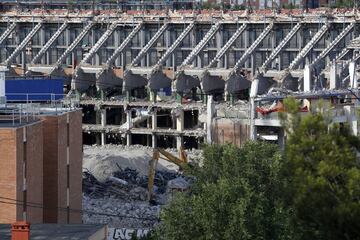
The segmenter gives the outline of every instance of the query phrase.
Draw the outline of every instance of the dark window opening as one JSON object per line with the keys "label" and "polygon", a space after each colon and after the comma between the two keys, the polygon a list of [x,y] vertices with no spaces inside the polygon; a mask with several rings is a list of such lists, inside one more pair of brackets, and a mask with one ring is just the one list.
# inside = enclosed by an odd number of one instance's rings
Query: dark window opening
{"label": "dark window opening", "polygon": [[96,135],[100,135],[100,133],[88,133],[84,132],[83,135],[83,144],[86,145],[92,145],[97,144],[97,139]]}
{"label": "dark window opening", "polygon": [[160,135],[162,136],[157,136],[157,147],[162,148],[175,148],[176,146],[176,138],[173,136],[166,136]]}
{"label": "dark window opening", "polygon": [[189,129],[196,128],[198,124],[198,120],[199,112],[198,110],[192,110],[188,111],[184,111],[184,127],[185,129]]}
{"label": "dark window opening", "polygon": [[136,144],[140,145],[147,146],[152,146],[152,136],[147,134],[132,134],[132,145],[138,145]]}
{"label": "dark window opening", "polygon": [[126,122],[126,116],[125,119],[123,115],[125,115],[123,107],[120,107],[116,108],[107,108],[106,111],[106,124],[111,125],[120,125],[124,123],[123,120],[124,122],[124,118]]}
{"label": "dark window opening", "polygon": [[84,124],[96,124],[96,114],[93,105],[82,105],[83,121]]}
{"label": "dark window opening", "polygon": [[174,126],[172,115],[170,110],[159,110],[157,113],[157,128],[174,128],[177,126]]}

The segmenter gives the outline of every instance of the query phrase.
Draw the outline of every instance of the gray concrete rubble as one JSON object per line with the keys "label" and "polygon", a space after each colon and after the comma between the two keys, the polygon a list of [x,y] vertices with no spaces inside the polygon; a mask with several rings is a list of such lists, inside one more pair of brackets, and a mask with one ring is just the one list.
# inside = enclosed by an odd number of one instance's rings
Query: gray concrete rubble
{"label": "gray concrete rubble", "polygon": [[[178,167],[164,160],[160,159],[155,176],[154,190],[155,196],[154,200],[155,206],[149,204],[147,187],[148,181],[148,168],[151,157],[152,149],[141,146],[132,146],[126,147],[108,145],[100,147],[90,146],[85,146],[84,150],[83,179],[83,221],[88,224],[93,223],[108,224],[109,227],[122,228],[153,228],[158,222],[161,206],[167,203],[174,191],[184,191],[189,188],[190,184],[193,180],[187,177],[182,177],[177,173]],[[200,162],[202,158],[202,152],[198,150],[188,150],[188,157],[191,161]],[[178,154],[176,149],[167,149],[175,155]]]}

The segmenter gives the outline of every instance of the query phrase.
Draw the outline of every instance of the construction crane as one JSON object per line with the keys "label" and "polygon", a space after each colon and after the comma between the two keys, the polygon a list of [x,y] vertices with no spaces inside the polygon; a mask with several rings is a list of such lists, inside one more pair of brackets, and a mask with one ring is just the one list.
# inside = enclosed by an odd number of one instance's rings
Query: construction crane
{"label": "construction crane", "polygon": [[[179,170],[182,171],[186,169],[188,165],[188,160],[185,152],[183,148],[184,147],[180,147],[179,154],[179,158],[161,148],[154,148],[153,153],[152,159],[149,162],[148,186],[148,201],[151,202],[153,201],[153,193],[155,176],[156,168],[158,162],[160,158],[179,166]],[[161,155],[163,156],[165,157],[161,157]]]}

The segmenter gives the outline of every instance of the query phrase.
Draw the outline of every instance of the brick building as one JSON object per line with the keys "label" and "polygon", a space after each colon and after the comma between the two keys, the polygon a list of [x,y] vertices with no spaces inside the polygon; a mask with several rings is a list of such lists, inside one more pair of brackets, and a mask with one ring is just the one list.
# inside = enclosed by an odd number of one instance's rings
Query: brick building
{"label": "brick building", "polygon": [[49,108],[40,110],[40,114],[34,119],[30,120],[23,116],[0,114],[0,215],[0,223],[9,223],[21,220],[25,220],[34,223],[81,223],[81,213],[72,211],[69,209],[82,209],[82,188],[81,184],[82,178],[82,130],[81,126],[82,120],[81,110],[62,109],[61,111]]}
{"label": "brick building", "polygon": [[[35,223],[39,223],[43,222],[43,209],[35,206],[42,206],[43,202],[43,131],[41,121],[38,120],[23,124],[14,124],[0,123],[0,223],[10,223],[25,218],[29,221]],[[33,207],[27,206],[22,202],[31,202]],[[17,200],[17,204],[12,200]]]}

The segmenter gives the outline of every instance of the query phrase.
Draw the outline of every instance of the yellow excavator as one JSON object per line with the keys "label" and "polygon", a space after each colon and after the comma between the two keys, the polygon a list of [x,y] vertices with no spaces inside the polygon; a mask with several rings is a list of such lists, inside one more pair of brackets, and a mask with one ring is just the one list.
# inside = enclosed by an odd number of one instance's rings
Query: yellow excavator
{"label": "yellow excavator", "polygon": [[179,152],[179,158],[161,148],[154,148],[153,153],[152,159],[149,162],[148,186],[148,199],[150,203],[153,199],[154,182],[157,163],[158,163],[159,159],[163,159],[179,166],[179,171],[184,171],[188,166],[188,160],[185,152],[183,148],[184,147],[180,147]]}

